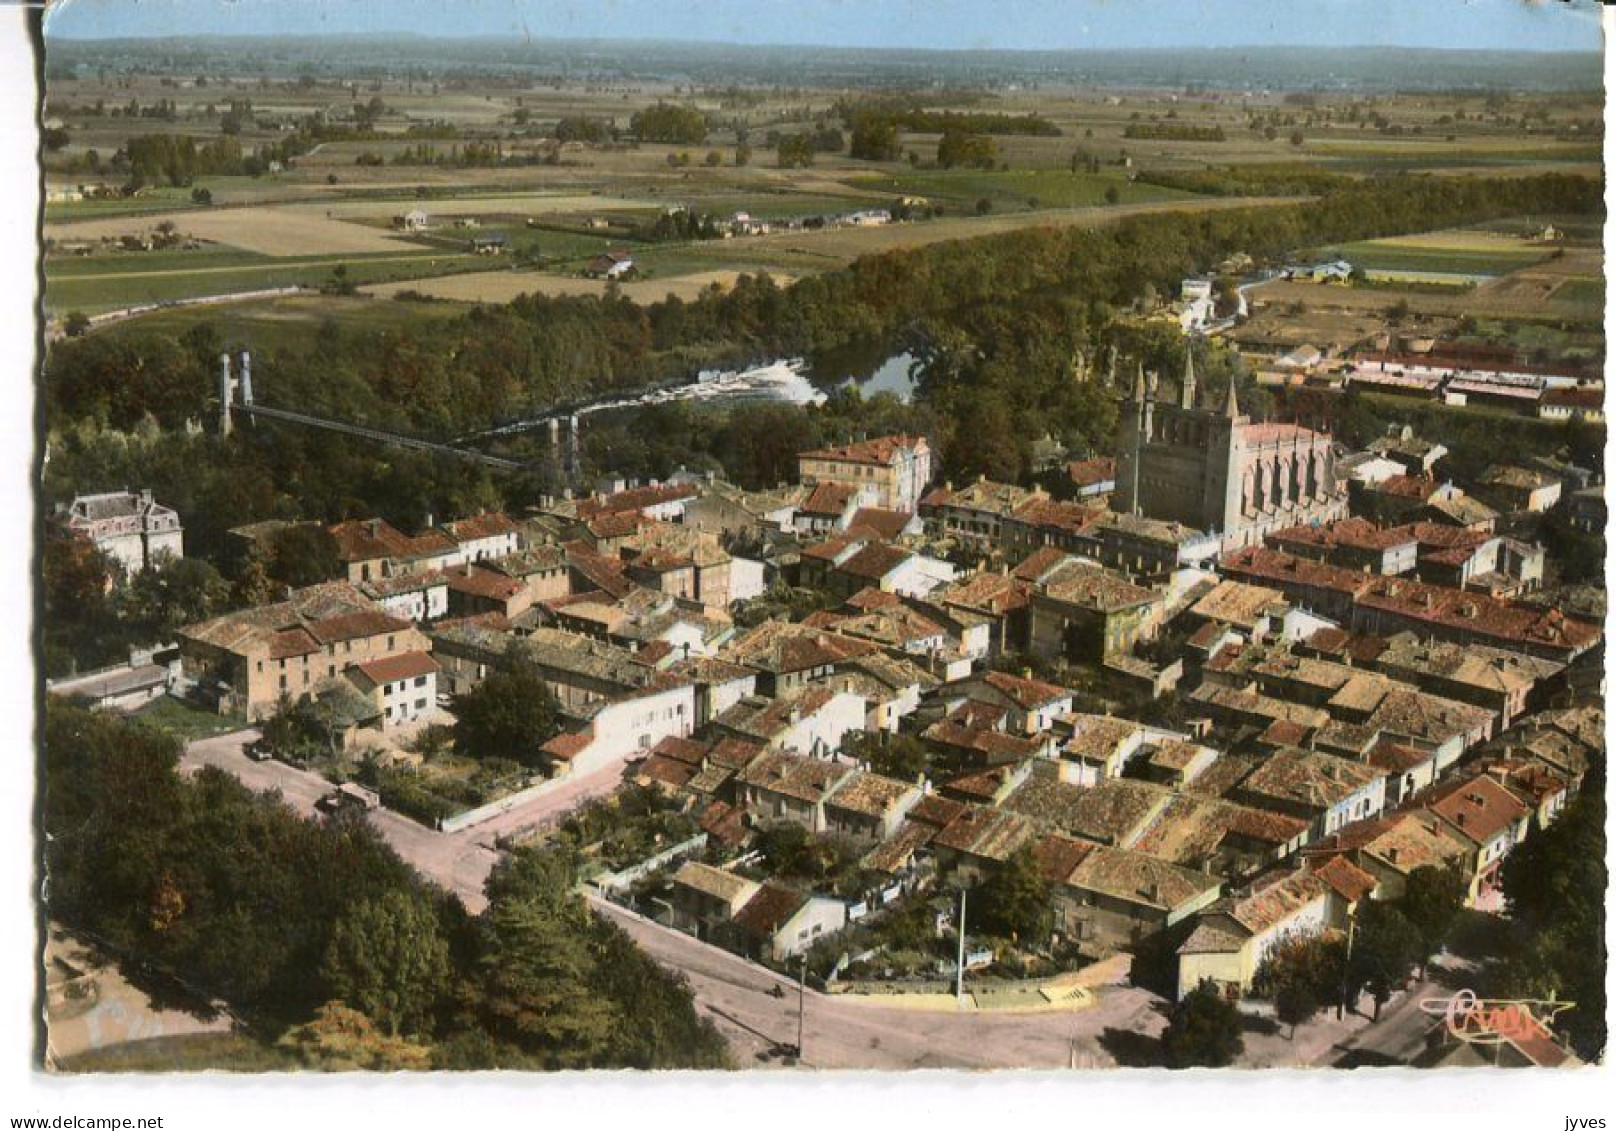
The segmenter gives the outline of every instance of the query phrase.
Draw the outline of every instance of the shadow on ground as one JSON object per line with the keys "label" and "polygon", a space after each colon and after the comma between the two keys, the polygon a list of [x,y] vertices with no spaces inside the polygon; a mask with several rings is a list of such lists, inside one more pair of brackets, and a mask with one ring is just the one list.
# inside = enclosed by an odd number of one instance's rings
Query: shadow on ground
{"label": "shadow on ground", "polygon": [[1098,1044],[1122,1067],[1163,1067],[1164,1061],[1161,1039],[1138,1032],[1108,1027],[1098,1035]]}

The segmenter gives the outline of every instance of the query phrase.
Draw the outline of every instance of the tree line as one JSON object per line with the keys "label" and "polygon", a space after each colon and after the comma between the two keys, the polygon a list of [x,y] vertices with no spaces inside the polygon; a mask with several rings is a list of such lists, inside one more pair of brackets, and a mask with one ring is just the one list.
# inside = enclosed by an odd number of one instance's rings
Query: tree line
{"label": "tree line", "polygon": [[692,1068],[724,1066],[727,1050],[712,1024],[697,1018],[688,988],[641,953],[620,929],[592,915],[573,888],[574,862],[564,853],[521,853],[503,863],[488,881],[488,910],[471,917],[451,895],[417,877],[360,817],[303,820],[276,798],[251,793],[222,771],[208,768],[189,780],[178,775],[176,742],[136,722],[48,698],[44,730],[47,903],[52,920],[102,945],[136,983],[164,982],[202,1006],[220,999],[262,1040],[277,1042],[313,1068]]}
{"label": "tree line", "polygon": [[1035,114],[1015,115],[989,112],[928,109],[912,98],[888,97],[838,101],[833,108],[851,130],[861,121],[886,123],[896,129],[916,133],[941,133],[953,131],[965,134],[1039,136],[1061,136],[1061,131],[1052,121]]}

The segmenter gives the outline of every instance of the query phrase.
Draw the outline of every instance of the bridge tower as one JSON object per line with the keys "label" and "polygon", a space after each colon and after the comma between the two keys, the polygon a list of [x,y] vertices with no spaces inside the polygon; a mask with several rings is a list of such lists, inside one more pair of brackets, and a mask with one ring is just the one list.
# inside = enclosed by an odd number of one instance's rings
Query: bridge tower
{"label": "bridge tower", "polygon": [[246,350],[242,350],[240,356],[240,388],[242,404],[251,407],[254,403],[250,361],[250,353]]}
{"label": "bridge tower", "polygon": [[222,353],[220,358],[219,393],[220,417],[220,435],[229,436],[232,431],[232,407],[236,386],[236,382],[231,373],[231,360],[228,353]]}

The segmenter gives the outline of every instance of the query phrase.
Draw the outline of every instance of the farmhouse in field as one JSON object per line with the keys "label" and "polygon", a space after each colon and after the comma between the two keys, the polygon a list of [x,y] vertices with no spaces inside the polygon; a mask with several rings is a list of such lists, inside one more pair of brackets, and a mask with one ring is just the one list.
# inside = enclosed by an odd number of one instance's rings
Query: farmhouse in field
{"label": "farmhouse in field", "polygon": [[620,279],[628,276],[636,270],[636,264],[632,254],[626,251],[608,251],[593,258],[586,269],[586,274],[592,277],[611,279]]}
{"label": "farmhouse in field", "polygon": [[484,232],[473,236],[468,243],[469,249],[473,252],[480,255],[500,255],[510,250],[510,239],[504,232]]}

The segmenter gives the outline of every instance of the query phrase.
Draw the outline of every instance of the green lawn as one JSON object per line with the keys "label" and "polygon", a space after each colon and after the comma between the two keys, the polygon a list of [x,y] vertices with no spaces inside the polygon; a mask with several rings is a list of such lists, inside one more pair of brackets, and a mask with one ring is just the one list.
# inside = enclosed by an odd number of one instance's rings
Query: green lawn
{"label": "green lawn", "polygon": [[96,1073],[190,1071],[268,1072],[293,1070],[300,1066],[293,1058],[283,1052],[244,1035],[233,1033],[202,1033],[133,1041],[83,1053],[63,1061],[60,1066],[63,1071],[75,1073]]}
{"label": "green lawn", "polygon": [[917,195],[958,208],[984,198],[993,201],[996,209],[1027,208],[1089,207],[1105,204],[1106,189],[1115,187],[1123,204],[1145,203],[1194,198],[1194,194],[1149,184],[1129,183],[1122,171],[1105,171],[1098,174],[1078,173],[1055,169],[991,171],[965,170],[912,171],[891,176],[861,177],[848,182],[861,189],[894,195]]}
{"label": "green lawn", "polygon": [[245,719],[238,715],[223,716],[203,709],[171,696],[165,696],[141,708],[132,715],[134,719],[184,742],[230,733],[244,728],[247,724]]}

